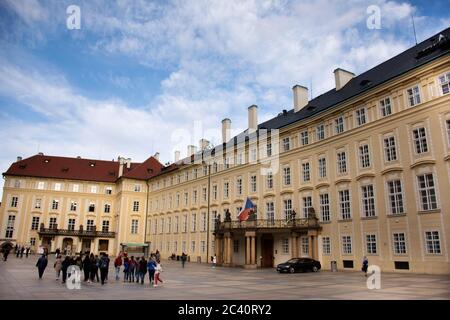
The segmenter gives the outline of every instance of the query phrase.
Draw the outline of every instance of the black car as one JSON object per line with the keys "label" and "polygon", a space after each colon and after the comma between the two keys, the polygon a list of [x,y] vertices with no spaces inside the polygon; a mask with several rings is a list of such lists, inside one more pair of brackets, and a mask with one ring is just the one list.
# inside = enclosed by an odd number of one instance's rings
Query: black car
{"label": "black car", "polygon": [[320,262],[310,258],[293,258],[284,263],[282,263],[278,265],[276,270],[281,273],[283,272],[287,272],[292,273],[299,271],[303,272],[304,271],[311,271],[316,272],[320,270],[321,266]]}

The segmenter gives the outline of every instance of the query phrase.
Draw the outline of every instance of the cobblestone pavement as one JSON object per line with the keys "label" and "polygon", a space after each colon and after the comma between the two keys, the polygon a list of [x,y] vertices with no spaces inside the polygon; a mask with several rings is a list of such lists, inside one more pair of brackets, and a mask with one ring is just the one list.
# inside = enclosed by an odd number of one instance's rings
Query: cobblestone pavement
{"label": "cobblestone pavement", "polygon": [[450,299],[450,275],[422,275],[402,273],[382,273],[380,290],[368,290],[366,284],[366,279],[361,272],[333,272],[323,271],[316,273],[278,274],[272,269],[247,270],[239,268],[211,267],[205,264],[187,263],[184,270],[179,262],[163,262],[163,270],[162,277],[165,282],[162,286],[155,288],[149,285],[147,276],[145,285],[115,281],[113,267],[109,272],[109,282],[103,286],[98,283],[82,283],[81,290],[70,290],[59,281],[55,281],[55,273],[53,267],[53,259],[51,257],[43,278],[39,281],[36,266],[37,256],[19,259],[11,254],[7,262],[0,261],[0,299],[103,299],[183,299],[187,300],[196,299],[256,299],[260,300],[275,299]]}

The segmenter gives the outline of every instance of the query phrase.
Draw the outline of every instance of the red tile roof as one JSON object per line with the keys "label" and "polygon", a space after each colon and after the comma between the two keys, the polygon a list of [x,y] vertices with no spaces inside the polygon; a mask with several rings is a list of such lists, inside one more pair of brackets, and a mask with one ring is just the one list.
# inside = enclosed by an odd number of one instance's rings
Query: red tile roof
{"label": "red tile roof", "polygon": [[[38,154],[14,163],[9,168],[3,175],[35,177],[92,181],[103,182],[114,182],[118,179],[119,167],[119,162],[78,158],[61,157]],[[142,163],[131,163],[129,170],[124,164],[123,177],[146,180],[160,172],[163,167],[155,158],[151,157]]]}

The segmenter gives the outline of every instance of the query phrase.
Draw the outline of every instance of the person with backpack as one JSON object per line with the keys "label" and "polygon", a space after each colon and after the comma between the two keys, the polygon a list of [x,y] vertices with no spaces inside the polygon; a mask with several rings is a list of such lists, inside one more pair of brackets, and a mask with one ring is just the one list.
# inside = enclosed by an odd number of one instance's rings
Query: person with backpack
{"label": "person with backpack", "polygon": [[147,266],[149,277],[149,281],[150,285],[154,284],[154,280],[155,270],[157,265],[153,257],[150,257],[148,261]]}
{"label": "person with backpack", "polygon": [[137,280],[140,280],[142,285],[144,284],[144,279],[147,272],[147,260],[146,262],[144,255],[140,260],[138,265],[139,273],[139,279]]}
{"label": "person with backpack", "polygon": [[115,271],[116,281],[120,280],[120,269],[122,265],[122,258],[120,254],[115,258],[114,263]]}
{"label": "person with backpack", "polygon": [[[130,282],[134,282],[135,280],[135,273],[137,267],[138,269],[138,262],[134,259],[134,255],[133,257],[132,255],[129,261],[129,276],[127,280]],[[136,280],[139,281],[138,276],[136,278],[137,278]]]}
{"label": "person with backpack", "polygon": [[101,284],[104,285],[105,281],[105,280],[107,277],[109,266],[110,260],[107,255],[106,253],[102,253],[102,257],[100,259],[100,270]]}
{"label": "person with backpack", "polygon": [[44,273],[46,266],[47,268],[48,261],[47,257],[44,253],[38,260],[36,264],[36,266],[38,269],[39,280],[40,278],[41,280]]}

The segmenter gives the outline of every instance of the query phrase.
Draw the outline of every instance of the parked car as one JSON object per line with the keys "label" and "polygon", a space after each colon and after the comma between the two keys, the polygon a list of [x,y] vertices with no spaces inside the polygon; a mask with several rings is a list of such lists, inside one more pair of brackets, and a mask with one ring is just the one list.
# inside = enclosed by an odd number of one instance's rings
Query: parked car
{"label": "parked car", "polygon": [[277,265],[277,269],[276,269],[279,273],[286,272],[292,273],[300,271],[302,272],[307,271],[311,271],[316,272],[320,270],[321,266],[320,262],[310,258],[293,258],[282,264]]}

